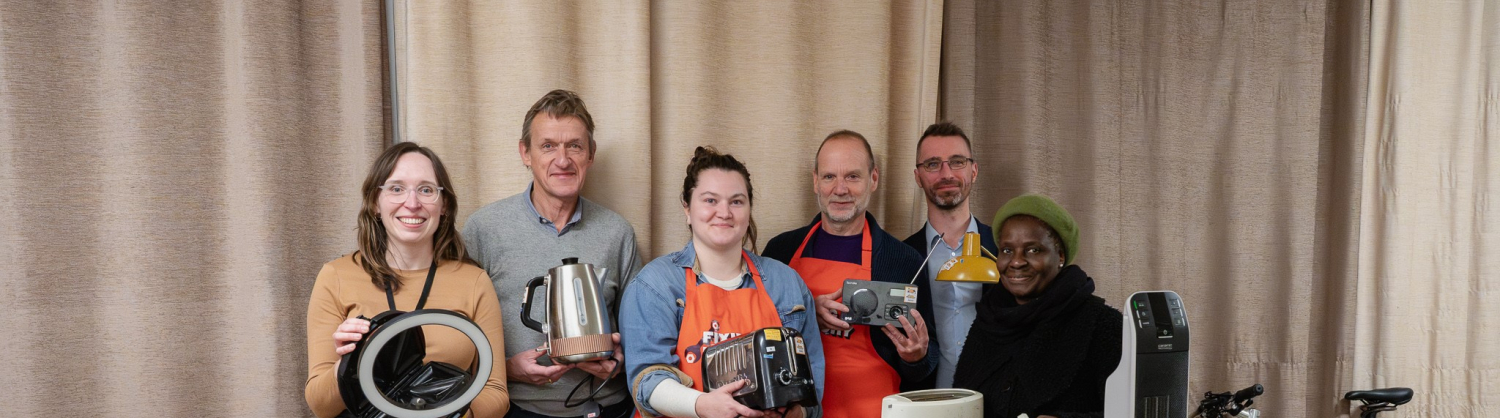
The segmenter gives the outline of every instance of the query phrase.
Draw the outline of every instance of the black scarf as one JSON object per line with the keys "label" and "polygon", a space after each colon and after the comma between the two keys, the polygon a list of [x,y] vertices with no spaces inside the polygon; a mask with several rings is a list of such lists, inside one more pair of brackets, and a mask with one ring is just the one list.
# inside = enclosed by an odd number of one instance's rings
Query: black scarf
{"label": "black scarf", "polygon": [[[1017,303],[1014,296],[1002,286],[995,286],[976,306],[976,317],[965,343],[965,352],[958,361],[965,367],[959,367],[955,374],[955,386],[961,387],[1003,390],[1007,388],[982,388],[988,384],[1001,384],[1005,382],[986,381],[1015,356],[1021,342],[1041,325],[1066,320],[1091,297],[1095,289],[1094,281],[1079,267],[1071,265],[1061,270],[1058,275],[1037,298],[1023,305]],[[969,347],[985,349],[986,353],[970,353]],[[980,390],[988,397],[991,392]]]}

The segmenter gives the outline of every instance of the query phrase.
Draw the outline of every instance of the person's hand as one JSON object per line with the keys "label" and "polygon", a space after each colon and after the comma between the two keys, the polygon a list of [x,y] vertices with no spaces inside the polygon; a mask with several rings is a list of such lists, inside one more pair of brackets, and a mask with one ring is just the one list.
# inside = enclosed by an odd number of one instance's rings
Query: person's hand
{"label": "person's hand", "polygon": [[765,415],[761,412],[754,410],[739,403],[733,399],[732,393],[740,389],[747,384],[748,380],[741,379],[698,397],[695,403],[695,411],[700,418],[723,418],[750,417],[761,417]]}
{"label": "person's hand", "polygon": [[601,380],[607,380],[613,369],[623,362],[623,350],[620,344],[620,333],[615,333],[611,335],[614,345],[613,350],[613,354],[610,358],[597,359],[576,364],[577,368],[593,375]]}
{"label": "person's hand", "polygon": [[848,306],[836,301],[842,297],[842,287],[832,293],[815,296],[815,303],[816,315],[820,328],[827,330],[845,331],[852,328],[849,324],[839,318],[839,314],[849,310]]}
{"label": "person's hand", "polygon": [[336,354],[342,356],[351,352],[356,348],[355,342],[360,341],[365,333],[369,331],[370,321],[358,317],[347,319],[337,327],[335,331],[332,335],[334,341]]}
{"label": "person's hand", "polygon": [[548,385],[556,381],[566,372],[572,369],[573,365],[561,365],[543,366],[537,363],[537,359],[544,354],[544,347],[538,347],[537,349],[529,350],[519,353],[507,359],[506,371],[508,380],[518,381],[536,385]]}
{"label": "person's hand", "polygon": [[900,330],[893,325],[888,323],[881,328],[887,337],[894,343],[902,360],[908,363],[914,363],[926,357],[929,343],[927,328],[921,314],[915,310],[909,310],[909,316],[913,319],[909,322],[907,316],[897,317],[902,326]]}

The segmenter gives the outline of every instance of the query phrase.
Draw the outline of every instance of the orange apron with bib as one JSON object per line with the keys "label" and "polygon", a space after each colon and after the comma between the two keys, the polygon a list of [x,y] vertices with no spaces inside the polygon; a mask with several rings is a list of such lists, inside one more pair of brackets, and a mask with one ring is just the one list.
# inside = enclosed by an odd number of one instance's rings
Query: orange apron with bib
{"label": "orange apron with bib", "polygon": [[[824,349],[826,385],[822,402],[823,416],[831,418],[862,417],[880,417],[882,397],[900,392],[900,376],[874,349],[870,334],[873,328],[866,326],[854,326],[847,336],[821,334]],[[788,265],[798,272],[813,295],[829,294],[841,289],[846,279],[871,280],[872,241],[868,223],[864,227],[861,248],[861,264],[857,265],[850,263],[802,257],[808,242],[821,226],[821,220],[809,231]]]}
{"label": "orange apron with bib", "polygon": [[698,284],[696,275],[691,268],[686,268],[685,306],[675,353],[679,358],[679,369],[693,379],[693,389],[704,391],[701,356],[705,348],[736,336],[769,327],[779,327],[783,325],[775,306],[765,288],[760,274],[747,255],[741,254],[756,287],[726,290],[709,283]]}

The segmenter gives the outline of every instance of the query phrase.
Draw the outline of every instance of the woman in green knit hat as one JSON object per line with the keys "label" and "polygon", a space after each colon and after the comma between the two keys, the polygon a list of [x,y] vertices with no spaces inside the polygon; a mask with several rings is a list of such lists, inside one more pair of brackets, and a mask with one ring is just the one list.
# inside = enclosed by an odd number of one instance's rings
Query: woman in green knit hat
{"label": "woman in green knit hat", "polygon": [[997,213],[992,224],[999,249],[998,260],[1002,286],[993,288],[976,306],[977,314],[956,367],[954,386],[983,392],[986,417],[1012,418],[1024,413],[1031,417],[1102,417],[1105,381],[1117,366],[1121,350],[1122,314],[1094,294],[1094,282],[1077,264],[1079,230],[1072,216],[1054,201],[1042,195],[1028,194],[1010,200]]}

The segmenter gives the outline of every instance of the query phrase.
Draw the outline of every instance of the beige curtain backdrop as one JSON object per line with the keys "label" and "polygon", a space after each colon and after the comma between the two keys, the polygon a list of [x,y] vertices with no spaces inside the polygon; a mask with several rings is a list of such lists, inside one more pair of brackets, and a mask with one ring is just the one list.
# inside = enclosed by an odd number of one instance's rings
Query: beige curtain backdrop
{"label": "beige curtain backdrop", "polygon": [[[1000,2],[974,0],[871,2],[634,2],[398,2],[397,52],[405,138],[437,148],[458,182],[461,220],[481,205],[522,191],[530,177],[515,152],[522,116],[531,103],[552,87],[580,91],[596,116],[600,149],[584,194],[629,218],[647,259],[677,249],[688,239],[676,197],[692,147],[711,144],[745,159],[754,175],[761,240],[805,223],[816,210],[808,173],[820,138],[835,129],[856,129],[872,139],[883,174],[873,209],[887,228],[902,237],[923,223],[923,201],[909,173],[918,133],[936,118],[954,119],[974,136],[981,176],[972,205],[981,218],[1023,191],[1052,194],[1080,219],[1084,244],[1079,262],[1097,279],[1100,294],[1117,303],[1136,290],[1171,289],[1184,295],[1194,329],[1192,395],[1264,383],[1269,391],[1257,405],[1269,416],[1315,417],[1347,415],[1344,390],[1410,385],[1419,396],[1397,416],[1491,416],[1500,375],[1500,309],[1490,305],[1497,285],[1500,162],[1500,9],[1491,2],[1202,1]],[[383,130],[381,12],[375,2],[43,2],[0,0],[0,191],[0,211],[12,220],[0,224],[0,379],[2,416],[305,416],[304,316],[308,292],[320,264],[353,250],[359,181],[387,139]]]}
{"label": "beige curtain backdrop", "polygon": [[1500,117],[1500,5],[1493,2],[1418,2],[1374,1],[1372,13],[1371,67],[1364,136],[1363,191],[1356,312],[1357,321],[1352,379],[1355,386],[1410,386],[1418,392],[1410,416],[1475,417],[1500,415],[1500,312],[1500,214]]}
{"label": "beige curtain backdrop", "polygon": [[1094,277],[1101,296],[1117,306],[1135,291],[1169,289],[1183,295],[1192,328],[1190,405],[1195,406],[1204,392],[1235,390],[1260,382],[1268,392],[1257,404],[1268,417],[1333,417],[1349,411],[1338,399],[1352,386],[1348,373],[1354,347],[1355,265],[1359,245],[1361,129],[1368,11],[1358,2],[1238,1],[993,2],[978,0],[949,0],[945,15],[941,116],[970,129],[981,173],[973,202],[976,213],[992,215],[1003,202],[1023,192],[1052,195],[1079,220],[1081,233],[1080,265]]}
{"label": "beige curtain backdrop", "polygon": [[0,354],[1,415],[8,417],[73,416],[104,417],[299,416],[308,414],[302,394],[306,373],[304,319],[309,291],[320,264],[355,249],[353,229],[363,174],[383,143],[379,7],[375,3],[271,1],[184,2],[0,1],[0,191],[0,210],[7,218],[0,235]]}
{"label": "beige curtain backdrop", "polygon": [[624,215],[634,225],[645,260],[679,249],[689,238],[678,200],[685,166],[697,145],[711,145],[747,161],[756,191],[754,213],[763,243],[776,234],[805,224],[818,209],[811,190],[813,155],[825,134],[851,128],[870,138],[883,173],[873,210],[904,238],[920,198],[908,166],[919,133],[935,116],[942,10],[941,1],[863,2],[638,2],[400,2],[401,42],[397,56],[405,139],[431,146],[448,162],[458,188],[462,217],[486,203],[523,191],[531,178],[516,152],[525,110],[550,88],[574,89],[586,100],[597,126],[598,152],[583,195]]}

